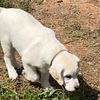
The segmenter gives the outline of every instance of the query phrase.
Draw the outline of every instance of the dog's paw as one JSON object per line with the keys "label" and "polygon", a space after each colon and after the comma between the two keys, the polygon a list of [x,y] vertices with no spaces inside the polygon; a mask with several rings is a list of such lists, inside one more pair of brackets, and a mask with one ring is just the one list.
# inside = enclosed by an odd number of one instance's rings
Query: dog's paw
{"label": "dog's paw", "polygon": [[44,88],[46,90],[53,89],[55,89],[51,86]]}
{"label": "dog's paw", "polygon": [[25,78],[29,81],[34,82],[39,82],[39,76],[36,74],[31,75],[27,74],[23,71],[23,73],[22,73]]}
{"label": "dog's paw", "polygon": [[13,71],[9,71],[8,73],[9,77],[11,80],[15,80],[18,76],[17,72],[14,70]]}
{"label": "dog's paw", "polygon": [[32,82],[39,82],[39,77],[36,75],[32,76],[34,77],[25,75],[23,76],[28,80]]}
{"label": "dog's paw", "polygon": [[43,84],[42,82],[41,86],[45,89],[48,90],[49,88],[53,89],[53,88],[49,83],[45,83]]}

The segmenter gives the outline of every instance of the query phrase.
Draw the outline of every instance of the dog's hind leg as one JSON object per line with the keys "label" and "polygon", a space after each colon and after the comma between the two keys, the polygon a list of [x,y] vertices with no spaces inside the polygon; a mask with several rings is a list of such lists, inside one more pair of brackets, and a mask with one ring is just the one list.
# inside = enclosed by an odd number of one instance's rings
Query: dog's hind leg
{"label": "dog's hind leg", "polygon": [[14,52],[12,51],[13,49],[11,44],[9,40],[10,39],[5,38],[7,39],[3,39],[1,42],[1,44],[4,54],[4,59],[8,72],[9,78],[13,80],[17,78],[18,75],[13,65],[14,61],[13,63],[14,60],[13,57],[14,56]]}

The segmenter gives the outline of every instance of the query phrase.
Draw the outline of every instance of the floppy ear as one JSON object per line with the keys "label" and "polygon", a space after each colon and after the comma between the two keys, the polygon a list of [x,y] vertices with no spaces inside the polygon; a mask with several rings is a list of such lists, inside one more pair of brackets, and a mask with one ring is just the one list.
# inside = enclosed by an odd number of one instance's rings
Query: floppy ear
{"label": "floppy ear", "polygon": [[61,85],[63,85],[62,72],[62,68],[51,66],[50,70],[49,71],[52,77]]}

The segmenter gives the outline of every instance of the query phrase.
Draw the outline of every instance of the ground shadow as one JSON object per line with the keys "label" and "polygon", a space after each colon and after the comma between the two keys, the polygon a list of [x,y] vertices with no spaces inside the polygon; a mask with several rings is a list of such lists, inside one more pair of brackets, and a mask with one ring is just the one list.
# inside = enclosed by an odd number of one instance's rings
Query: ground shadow
{"label": "ground shadow", "polygon": [[[85,82],[82,76],[79,76],[80,86],[79,90],[78,91],[79,95],[80,93],[80,100],[98,100],[98,96],[100,93],[100,91],[97,90],[90,87],[86,82],[86,80]],[[50,81],[51,85],[55,87],[56,88],[60,88],[61,90],[61,88],[55,80],[51,77],[50,76]]]}
{"label": "ground shadow", "polygon": [[94,89],[87,84],[86,81],[85,82],[82,76],[79,76],[80,85],[81,99],[82,100],[98,100],[98,96],[100,93],[100,91],[99,91],[95,89]]}
{"label": "ground shadow", "polygon": [[[82,76],[77,76],[79,77],[80,87],[78,91],[78,92],[80,95],[80,100],[98,100],[98,96],[100,93],[100,91],[99,91],[95,89],[94,89],[88,85]],[[50,80],[49,80],[51,85],[56,89],[62,89],[61,85],[60,87],[59,85],[52,77],[50,74]],[[37,87],[40,88],[41,88],[41,84],[39,83],[30,82],[30,85],[32,85],[37,88]],[[17,71],[19,74],[20,75],[23,69],[24,68],[20,69],[17,69]]]}

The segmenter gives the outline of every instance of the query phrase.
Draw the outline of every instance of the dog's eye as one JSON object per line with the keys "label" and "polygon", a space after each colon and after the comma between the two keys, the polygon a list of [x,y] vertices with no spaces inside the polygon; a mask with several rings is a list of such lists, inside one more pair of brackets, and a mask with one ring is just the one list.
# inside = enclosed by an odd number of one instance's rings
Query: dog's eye
{"label": "dog's eye", "polygon": [[66,75],[65,78],[71,79],[73,77],[70,75]]}

